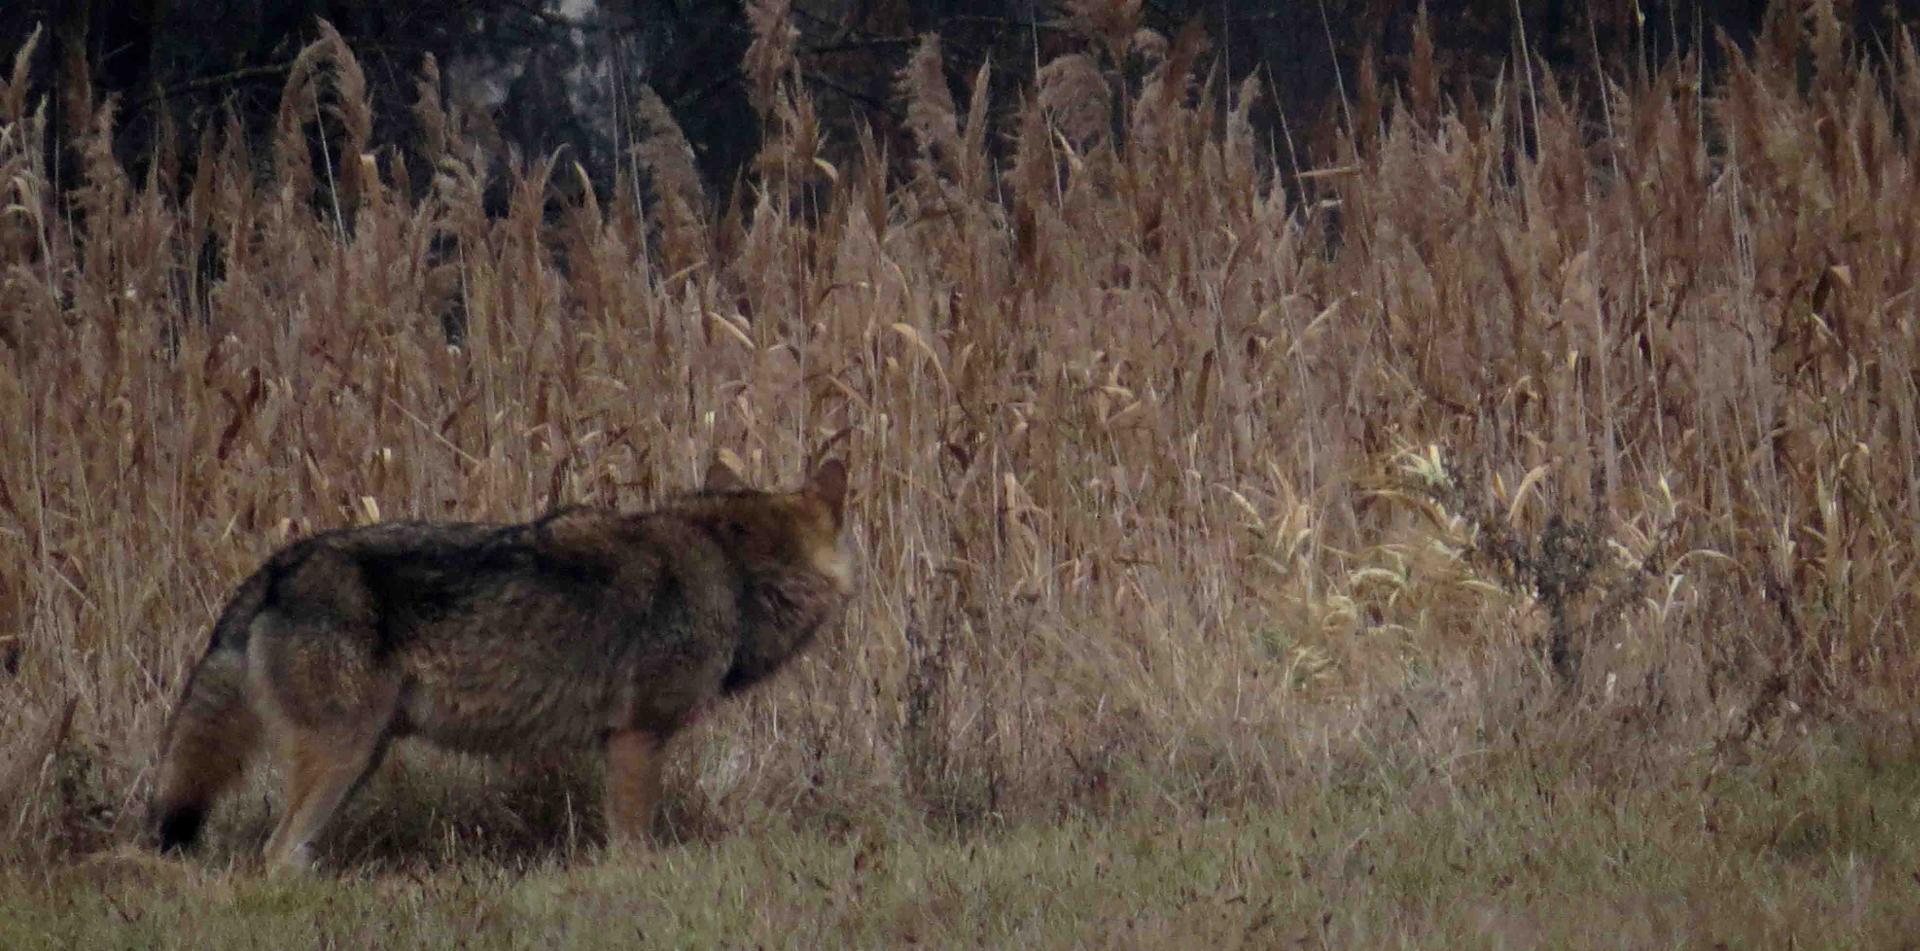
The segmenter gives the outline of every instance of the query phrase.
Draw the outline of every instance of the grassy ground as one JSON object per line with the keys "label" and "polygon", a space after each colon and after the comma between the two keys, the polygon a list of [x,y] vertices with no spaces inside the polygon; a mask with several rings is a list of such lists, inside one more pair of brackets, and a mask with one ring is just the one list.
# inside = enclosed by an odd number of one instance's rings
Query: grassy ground
{"label": "grassy ground", "polygon": [[662,842],[649,854],[605,857],[593,849],[510,864],[464,850],[330,875],[272,878],[202,863],[170,863],[124,850],[53,868],[0,872],[0,946],[15,949],[90,947],[977,947],[1678,947],[1825,948],[1910,947],[1920,929],[1920,768],[1910,743],[1820,733],[1768,741],[1759,757],[1736,763],[1710,753],[1607,781],[1588,771],[1539,770],[1466,761],[1373,768],[1274,808],[1213,813],[1138,801],[1110,816],[948,833],[873,825],[835,832],[788,826],[700,841]]}

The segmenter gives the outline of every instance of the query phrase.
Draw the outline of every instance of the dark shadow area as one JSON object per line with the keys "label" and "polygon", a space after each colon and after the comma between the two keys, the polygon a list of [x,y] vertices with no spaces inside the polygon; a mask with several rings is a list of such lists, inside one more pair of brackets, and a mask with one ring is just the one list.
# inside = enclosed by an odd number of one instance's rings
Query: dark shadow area
{"label": "dark shadow area", "polygon": [[[340,31],[365,71],[375,144],[411,150],[420,137],[412,107],[426,58],[437,60],[442,97],[475,117],[477,142],[499,164],[511,153],[580,163],[599,190],[610,189],[642,131],[636,121],[636,96],[650,87],[684,130],[708,189],[723,194],[746,171],[761,144],[742,62],[752,40],[748,6],[788,15],[799,72],[816,101],[829,141],[850,149],[857,127],[870,125],[897,163],[912,153],[894,80],[923,33],[940,34],[949,80],[959,88],[990,62],[994,109],[1014,109],[1038,66],[1101,37],[1123,60],[1131,37],[1101,34],[1130,19],[1117,4],[999,0],[908,3],[897,0],[807,0],[745,4],[732,0],[434,0],[405,4],[352,0],[212,0],[31,0],[0,6],[0,53],[11,59],[37,27],[43,31],[30,68],[36,93],[47,100],[50,148],[63,185],[77,180],[78,142],[104,103],[115,101],[116,148],[137,179],[158,155],[192,153],[195,140],[233,118],[263,156],[295,58],[326,19]],[[1213,80],[1260,76],[1265,100],[1254,113],[1261,140],[1278,151],[1286,141],[1309,154],[1352,118],[1366,71],[1390,87],[1402,83],[1414,59],[1415,20],[1427,16],[1441,92],[1453,98],[1485,98],[1503,70],[1520,70],[1522,43],[1539,67],[1576,86],[1600,76],[1645,76],[1676,57],[1700,54],[1709,67],[1724,59],[1722,40],[1749,45],[1770,16],[1799,16],[1797,6],[1749,0],[1715,4],[1624,0],[1591,3],[1436,0],[1426,3],[1338,0],[1278,4],[1263,0],[1154,0],[1139,9],[1139,27],[1170,38],[1191,21],[1206,27]],[[1920,2],[1841,5],[1857,36],[1885,47],[1920,10]],[[423,185],[433,169],[417,161],[410,170]]]}

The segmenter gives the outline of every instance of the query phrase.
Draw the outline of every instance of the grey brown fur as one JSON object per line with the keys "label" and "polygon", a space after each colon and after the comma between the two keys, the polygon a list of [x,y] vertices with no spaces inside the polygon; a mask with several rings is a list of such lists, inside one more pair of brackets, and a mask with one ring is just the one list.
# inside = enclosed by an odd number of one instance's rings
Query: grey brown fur
{"label": "grey brown fur", "polygon": [[237,778],[263,735],[277,742],[287,777],[286,810],[266,850],[274,864],[307,862],[309,843],[396,737],[416,736],[448,748],[486,754],[597,747],[606,753],[608,829],[617,841],[639,837],[656,801],[662,746],[708,704],[770,676],[840,615],[852,585],[841,537],[846,470],[830,461],[794,493],[767,493],[744,488],[731,470],[716,466],[704,488],[644,514],[577,508],[526,524],[391,523],[319,534],[287,546],[243,582],[223,611],[166,730],[154,807],[154,831],[163,850],[190,846],[216,796]]}

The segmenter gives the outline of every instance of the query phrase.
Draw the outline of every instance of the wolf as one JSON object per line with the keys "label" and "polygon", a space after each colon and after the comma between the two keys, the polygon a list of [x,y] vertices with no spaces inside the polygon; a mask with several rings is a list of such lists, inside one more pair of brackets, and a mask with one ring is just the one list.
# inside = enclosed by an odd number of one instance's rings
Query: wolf
{"label": "wolf", "polygon": [[449,749],[489,755],[597,747],[606,757],[604,804],[610,842],[620,846],[641,839],[657,800],[666,742],[712,704],[768,678],[842,616],[854,586],[844,529],[847,467],[834,459],[816,467],[796,492],[751,490],[723,461],[713,464],[702,487],[640,514],[576,507],[522,524],[396,522],[325,532],[292,543],[269,556],[228,600],[164,730],[149,829],[161,851],[183,850],[195,841],[217,796],[241,776],[257,746],[276,746],[285,778],[285,808],[264,850],[268,866],[307,866],[313,840],[399,737],[416,737]]}

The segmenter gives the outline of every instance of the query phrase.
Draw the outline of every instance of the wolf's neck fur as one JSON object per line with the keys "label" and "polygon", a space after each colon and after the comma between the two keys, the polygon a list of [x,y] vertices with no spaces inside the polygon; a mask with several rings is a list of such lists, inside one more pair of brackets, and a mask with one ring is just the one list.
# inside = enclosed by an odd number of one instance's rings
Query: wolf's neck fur
{"label": "wolf's neck fur", "polygon": [[830,580],[804,568],[770,572],[756,572],[743,566],[745,583],[742,590],[741,639],[722,686],[729,694],[746,688],[771,675],[813,640],[817,632],[839,612],[841,597]]}

